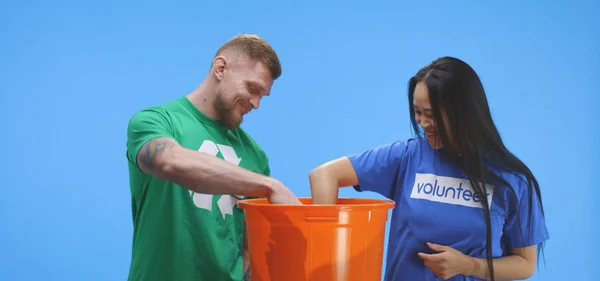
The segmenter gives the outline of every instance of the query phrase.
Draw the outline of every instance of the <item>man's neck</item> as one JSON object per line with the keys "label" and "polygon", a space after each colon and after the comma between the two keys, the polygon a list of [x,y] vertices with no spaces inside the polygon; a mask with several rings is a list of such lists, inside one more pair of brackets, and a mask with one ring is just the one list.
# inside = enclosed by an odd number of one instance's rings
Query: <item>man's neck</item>
{"label": "man's neck", "polygon": [[200,85],[191,93],[186,96],[194,106],[200,111],[207,116],[212,119],[217,120],[218,116],[214,107],[215,91],[215,87],[211,86],[208,81],[205,81]]}

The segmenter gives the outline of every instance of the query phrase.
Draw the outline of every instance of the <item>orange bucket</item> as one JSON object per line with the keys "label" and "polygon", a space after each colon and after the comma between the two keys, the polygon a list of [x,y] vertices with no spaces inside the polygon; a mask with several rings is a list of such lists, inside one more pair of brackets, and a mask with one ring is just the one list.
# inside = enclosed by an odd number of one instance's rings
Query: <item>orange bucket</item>
{"label": "orange bucket", "polygon": [[251,281],[381,281],[385,231],[388,218],[388,210],[394,207],[395,202],[387,200],[339,198],[337,205],[312,205],[311,198],[299,198],[304,205],[283,205],[271,204],[265,199],[253,199],[238,201],[238,207],[244,210],[247,227],[251,274]]}

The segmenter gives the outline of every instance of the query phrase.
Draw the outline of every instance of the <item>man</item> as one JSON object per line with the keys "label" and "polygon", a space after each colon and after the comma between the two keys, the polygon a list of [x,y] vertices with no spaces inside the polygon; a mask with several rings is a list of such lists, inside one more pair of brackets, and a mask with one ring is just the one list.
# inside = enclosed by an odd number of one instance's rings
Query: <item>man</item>
{"label": "man", "polygon": [[243,212],[236,207],[236,201],[246,196],[266,197],[273,204],[300,204],[293,193],[277,180],[270,177],[270,170],[266,154],[260,147],[240,126],[244,115],[253,109],[258,109],[261,98],[270,94],[271,86],[282,72],[278,57],[270,45],[258,36],[242,34],[235,37],[221,47],[214,58],[208,75],[198,88],[188,95],[162,105],[150,107],[135,114],[128,125],[127,156],[129,164],[130,182],[134,228],[132,256],[128,280],[192,281],[241,281],[248,263],[242,252],[245,248]]}

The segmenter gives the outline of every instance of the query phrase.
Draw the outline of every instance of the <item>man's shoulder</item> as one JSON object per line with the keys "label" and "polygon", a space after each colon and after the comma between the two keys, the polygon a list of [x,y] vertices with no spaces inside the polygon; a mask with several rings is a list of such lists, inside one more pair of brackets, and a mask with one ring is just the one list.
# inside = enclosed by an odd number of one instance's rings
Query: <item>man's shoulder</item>
{"label": "man's shoulder", "polygon": [[149,105],[135,112],[134,115],[135,116],[145,113],[153,112],[154,113],[163,114],[167,114],[175,112],[179,112],[186,108],[184,108],[181,103],[181,98],[177,98],[172,100],[161,103]]}
{"label": "man's shoulder", "polygon": [[165,124],[171,125],[171,122],[174,116],[180,116],[187,113],[185,106],[183,106],[181,102],[181,98],[177,98],[163,103],[157,104],[149,105],[143,108],[139,109],[131,115],[129,122],[130,126],[143,126],[156,123]]}

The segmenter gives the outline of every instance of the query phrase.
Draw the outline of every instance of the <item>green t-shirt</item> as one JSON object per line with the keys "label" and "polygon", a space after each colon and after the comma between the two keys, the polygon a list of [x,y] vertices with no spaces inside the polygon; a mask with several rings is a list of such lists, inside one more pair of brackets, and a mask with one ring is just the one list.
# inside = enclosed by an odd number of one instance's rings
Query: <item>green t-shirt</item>
{"label": "green t-shirt", "polygon": [[127,144],[127,156],[129,168],[133,225],[133,236],[132,255],[128,280],[133,281],[238,281],[243,280],[242,263],[242,247],[244,219],[242,211],[236,207],[236,203],[240,196],[203,194],[195,193],[175,183],[158,179],[142,172],[136,164],[136,157],[142,146],[151,139],[159,137],[170,137],[184,147],[213,155],[249,170],[269,176],[270,172],[267,156],[255,141],[242,129],[230,130],[202,113],[184,96],[168,103],[148,108],[137,113],[131,119],[128,127]]}

